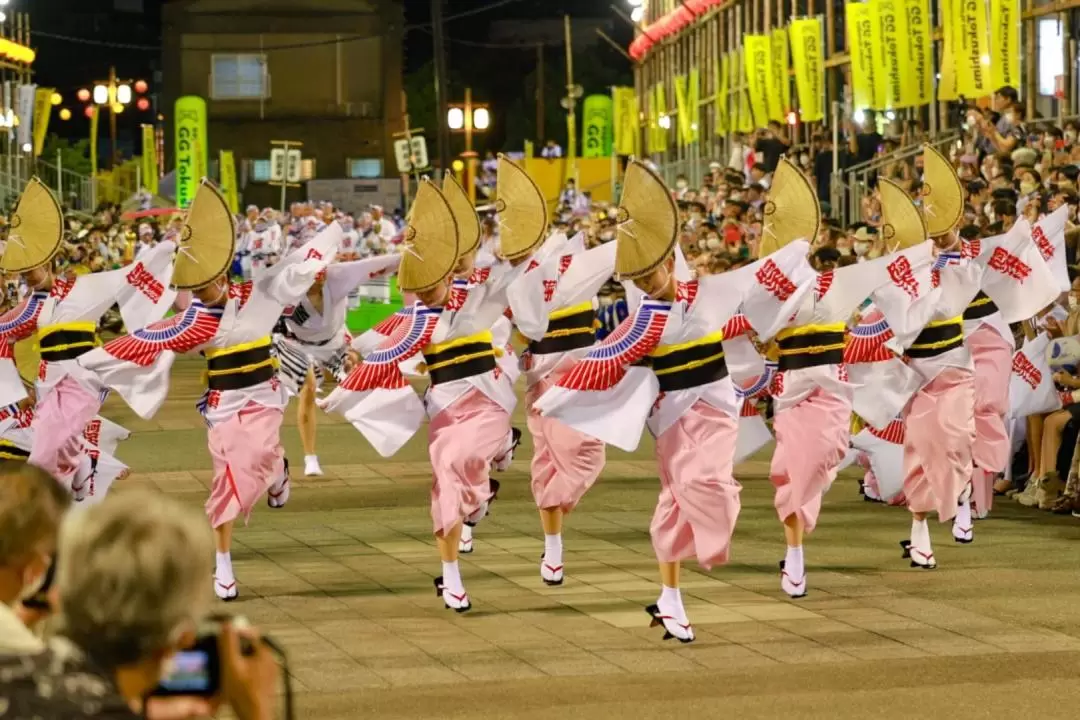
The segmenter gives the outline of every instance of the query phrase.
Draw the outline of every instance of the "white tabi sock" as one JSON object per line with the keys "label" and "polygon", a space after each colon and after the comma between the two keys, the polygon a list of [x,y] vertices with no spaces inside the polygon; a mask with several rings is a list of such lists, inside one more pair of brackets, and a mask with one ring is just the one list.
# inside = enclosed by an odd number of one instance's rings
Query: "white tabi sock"
{"label": "white tabi sock", "polygon": [[455,595],[460,595],[465,592],[460,572],[459,565],[457,561],[442,563],[443,582],[445,588]]}
{"label": "white tabi sock", "polygon": [[804,555],[802,546],[788,546],[785,558],[785,563],[784,570],[789,578],[798,581],[805,576],[805,572]]}
{"label": "white tabi sock", "polygon": [[674,618],[678,623],[685,624],[688,622],[686,613],[684,608],[680,589],[662,586],[662,592],[657,604],[662,614],[668,615]]}
{"label": "white tabi sock", "polygon": [[911,530],[910,541],[913,547],[917,548],[922,552],[928,554],[932,552],[930,537],[927,521],[925,519],[921,520],[917,520],[913,518]]}
{"label": "white tabi sock", "polygon": [[468,525],[463,524],[462,527],[460,541],[463,542],[468,542],[472,541],[473,537],[473,527]]}
{"label": "white tabi sock", "polygon": [[227,585],[235,581],[231,560],[231,553],[227,552],[216,552],[216,562],[215,579],[223,584]]}
{"label": "white tabi sock", "polygon": [[559,568],[563,563],[563,550],[561,534],[555,534],[553,535],[545,535],[545,542],[544,563],[553,568]]}
{"label": "white tabi sock", "polygon": [[954,521],[957,526],[965,531],[972,528],[972,517],[970,499],[963,499],[959,504],[956,516]]}

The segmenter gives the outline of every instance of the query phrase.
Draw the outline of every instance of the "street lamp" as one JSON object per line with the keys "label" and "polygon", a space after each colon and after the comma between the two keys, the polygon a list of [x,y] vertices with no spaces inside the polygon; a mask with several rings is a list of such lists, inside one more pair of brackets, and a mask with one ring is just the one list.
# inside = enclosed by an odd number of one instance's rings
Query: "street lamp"
{"label": "street lamp", "polygon": [[[93,100],[97,106],[108,106],[110,117],[110,136],[113,161],[114,166],[119,164],[120,158],[117,143],[117,116],[132,99],[132,91],[130,81],[122,81],[117,78],[115,68],[111,66],[108,80],[94,83]],[[90,142],[96,142],[96,138],[92,138]]]}
{"label": "street lamp", "polygon": [[471,88],[465,88],[465,100],[463,106],[453,106],[448,109],[447,120],[448,127],[455,132],[463,131],[465,135],[465,151],[461,156],[466,161],[467,173],[465,186],[471,201],[475,204],[476,198],[476,159],[477,155],[472,148],[472,138],[474,130],[479,131],[485,131],[490,128],[491,118],[490,112],[486,106],[473,106]]}

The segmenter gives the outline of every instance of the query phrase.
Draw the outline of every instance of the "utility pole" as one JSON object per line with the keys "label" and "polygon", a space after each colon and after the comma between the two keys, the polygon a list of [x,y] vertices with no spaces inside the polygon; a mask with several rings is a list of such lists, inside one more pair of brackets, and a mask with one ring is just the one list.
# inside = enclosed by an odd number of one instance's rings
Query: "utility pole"
{"label": "utility pole", "polygon": [[435,85],[435,94],[437,109],[437,149],[441,171],[445,173],[450,171],[450,142],[447,121],[447,101],[448,87],[446,62],[443,11],[443,0],[432,0],[431,7],[434,43]]}
{"label": "utility pole", "polygon": [[567,127],[568,133],[566,175],[567,179],[572,178],[576,179],[576,163],[577,143],[576,116],[575,109],[577,100],[583,96],[583,89],[573,83],[571,20],[569,15],[564,15],[564,21],[567,83],[566,88],[567,95],[562,99],[561,105],[567,110]]}
{"label": "utility pole", "polygon": [[545,120],[545,91],[546,87],[545,78],[544,49],[543,43],[537,43],[537,77],[536,100],[536,140],[538,145],[542,147],[546,143]]}

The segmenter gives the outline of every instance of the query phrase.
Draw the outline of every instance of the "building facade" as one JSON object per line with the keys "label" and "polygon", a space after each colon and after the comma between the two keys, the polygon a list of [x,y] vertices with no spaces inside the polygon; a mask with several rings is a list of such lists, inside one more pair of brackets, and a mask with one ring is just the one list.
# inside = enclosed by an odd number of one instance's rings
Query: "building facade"
{"label": "building facade", "polygon": [[[402,0],[311,0],[302,4],[291,0],[166,0],[163,9],[163,110],[166,133],[167,168],[172,166],[172,129],[170,111],[178,97],[193,95],[206,99],[209,153],[212,164],[222,149],[233,151],[244,203],[277,207],[282,191],[269,184],[272,141],[302,142],[302,179],[394,176],[393,133],[403,130],[402,77],[404,17]],[[306,198],[303,187],[288,189],[288,201]]]}

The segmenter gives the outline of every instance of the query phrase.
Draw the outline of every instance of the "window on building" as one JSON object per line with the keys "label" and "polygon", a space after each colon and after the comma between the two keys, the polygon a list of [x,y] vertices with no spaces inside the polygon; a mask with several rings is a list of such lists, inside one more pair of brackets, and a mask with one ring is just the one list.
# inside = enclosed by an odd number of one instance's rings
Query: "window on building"
{"label": "window on building", "polygon": [[271,161],[268,159],[256,159],[251,161],[251,178],[253,182],[265,183],[270,181],[271,177]]}
{"label": "window on building", "polygon": [[259,54],[213,54],[211,66],[211,97],[216,100],[253,100],[268,99],[270,95],[270,79],[266,64],[266,56]]}
{"label": "window on building", "polygon": [[1043,18],[1038,20],[1038,78],[1039,94],[1045,96],[1053,96],[1057,88],[1057,78],[1064,75],[1064,57],[1065,45],[1062,35],[1062,27],[1057,18]]}
{"label": "window on building", "polygon": [[359,159],[347,159],[348,178],[363,178],[368,179],[381,178],[383,173],[383,163],[382,159],[363,158]]}

